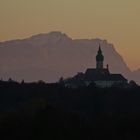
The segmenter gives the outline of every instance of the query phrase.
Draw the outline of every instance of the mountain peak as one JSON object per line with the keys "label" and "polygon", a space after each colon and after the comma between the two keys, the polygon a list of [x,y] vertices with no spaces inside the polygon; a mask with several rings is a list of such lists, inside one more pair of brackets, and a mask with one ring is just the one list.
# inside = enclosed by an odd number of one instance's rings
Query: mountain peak
{"label": "mountain peak", "polygon": [[47,34],[50,36],[55,36],[60,37],[58,36],[68,37],[69,38],[66,34],[59,31],[53,31]]}
{"label": "mountain peak", "polygon": [[73,40],[69,37],[67,37],[69,36],[64,33],[58,31],[54,31],[49,33],[44,33],[32,36],[31,39],[36,40],[40,40],[42,38],[43,39],[50,40],[63,39]]}

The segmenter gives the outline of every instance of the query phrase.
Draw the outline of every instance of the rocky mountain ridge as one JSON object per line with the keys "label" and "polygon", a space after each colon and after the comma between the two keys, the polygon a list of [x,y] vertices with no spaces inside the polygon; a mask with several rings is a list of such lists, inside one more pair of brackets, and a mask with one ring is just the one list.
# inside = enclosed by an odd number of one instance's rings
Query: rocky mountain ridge
{"label": "rocky mountain ridge", "polygon": [[47,82],[54,82],[58,80],[62,76],[66,78],[74,75],[78,72],[85,72],[86,69],[95,67],[95,62],[96,64],[95,57],[100,43],[105,59],[104,65],[109,64],[110,71],[113,73],[121,73],[130,80],[134,80],[140,84],[140,70],[132,72],[128,67],[124,61],[122,57],[115,49],[112,44],[108,43],[106,40],[96,39],[73,39],[69,37],[65,34],[60,32],[51,32],[47,34],[41,34],[30,37],[30,38],[0,42],[0,64],[1,66],[0,71],[0,75],[3,79],[7,79],[10,77],[14,79],[19,81],[23,79],[26,81],[32,81],[43,80]]}

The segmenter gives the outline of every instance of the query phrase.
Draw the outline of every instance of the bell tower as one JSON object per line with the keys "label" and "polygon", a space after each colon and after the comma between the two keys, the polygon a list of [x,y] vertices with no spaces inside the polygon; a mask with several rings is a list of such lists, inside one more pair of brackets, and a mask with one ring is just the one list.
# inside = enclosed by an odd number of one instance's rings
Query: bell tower
{"label": "bell tower", "polygon": [[103,69],[103,65],[104,57],[102,53],[102,51],[100,46],[99,44],[99,49],[97,54],[96,57],[96,69]]}

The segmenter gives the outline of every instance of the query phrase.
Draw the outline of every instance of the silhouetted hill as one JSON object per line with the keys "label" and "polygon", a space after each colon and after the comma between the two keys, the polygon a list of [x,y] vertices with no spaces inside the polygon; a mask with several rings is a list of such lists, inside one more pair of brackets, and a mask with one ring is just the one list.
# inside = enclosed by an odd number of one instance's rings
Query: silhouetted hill
{"label": "silhouetted hill", "polygon": [[95,58],[98,48],[100,42],[105,58],[105,65],[109,64],[111,72],[116,73],[121,73],[125,75],[129,79],[135,80],[140,83],[140,80],[137,75],[139,75],[139,71],[132,73],[125,63],[123,59],[115,49],[112,44],[109,44],[106,40],[96,39],[76,39],[74,40],[67,36],[67,35],[60,32],[53,32],[46,34],[42,34],[36,35],[26,39],[19,40],[15,40],[3,42],[0,43],[0,67],[1,65],[0,74],[1,78],[8,78],[10,77],[14,79],[19,80],[25,79],[27,81],[33,81],[42,79],[50,82],[58,80],[61,76],[66,77],[72,76],[81,71],[85,71],[86,69],[91,67],[95,67]]}
{"label": "silhouetted hill", "polygon": [[17,140],[34,139],[45,139],[54,140],[58,139],[65,140],[72,140],[70,139],[79,140],[89,140],[100,139],[117,140],[119,139],[124,140],[128,139],[132,140],[136,140],[140,138],[140,133],[139,135],[140,127],[140,86],[124,88],[110,88],[102,89],[94,87],[93,85],[88,87],[82,87],[75,89],[67,88],[60,84],[52,83],[54,84],[36,83],[19,83],[12,81],[7,82],[1,81],[0,82],[0,140],[13,139]]}

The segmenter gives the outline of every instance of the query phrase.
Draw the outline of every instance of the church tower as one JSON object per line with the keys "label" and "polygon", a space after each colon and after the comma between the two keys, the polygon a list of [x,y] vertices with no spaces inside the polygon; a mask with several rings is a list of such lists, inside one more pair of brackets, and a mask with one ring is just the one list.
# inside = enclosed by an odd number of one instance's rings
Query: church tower
{"label": "church tower", "polygon": [[100,46],[99,44],[99,48],[96,58],[96,69],[103,69],[103,65],[104,57],[102,53],[102,51],[100,47]]}

